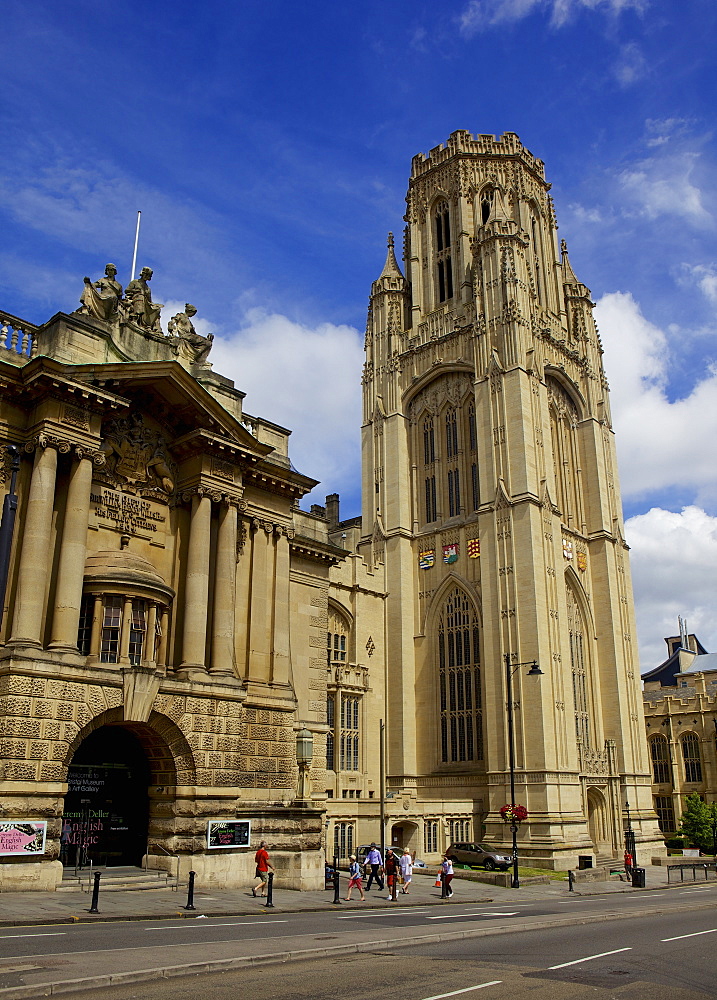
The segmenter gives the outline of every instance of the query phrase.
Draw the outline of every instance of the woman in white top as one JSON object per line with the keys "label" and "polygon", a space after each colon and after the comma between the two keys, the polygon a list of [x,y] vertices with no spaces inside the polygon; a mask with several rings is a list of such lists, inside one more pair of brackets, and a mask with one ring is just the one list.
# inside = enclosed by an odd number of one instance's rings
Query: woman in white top
{"label": "woman in white top", "polygon": [[441,865],[441,873],[446,894],[449,897],[453,895],[453,892],[450,884],[453,878],[453,867],[452,860],[448,855],[444,855],[443,861]]}
{"label": "woman in white top", "polygon": [[410,850],[406,847],[399,861],[401,873],[403,881],[403,885],[401,890],[403,894],[408,894],[410,885],[412,878],[413,859],[411,855]]}

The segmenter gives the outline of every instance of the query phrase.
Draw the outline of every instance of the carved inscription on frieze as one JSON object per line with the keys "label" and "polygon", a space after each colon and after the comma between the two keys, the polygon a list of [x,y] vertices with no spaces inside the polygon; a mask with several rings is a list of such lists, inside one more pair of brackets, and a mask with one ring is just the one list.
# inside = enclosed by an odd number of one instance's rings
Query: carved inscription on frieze
{"label": "carved inscription on frieze", "polygon": [[91,522],[94,526],[107,528],[127,534],[146,538],[163,543],[166,527],[166,507],[137,496],[99,487],[95,483],[91,497]]}

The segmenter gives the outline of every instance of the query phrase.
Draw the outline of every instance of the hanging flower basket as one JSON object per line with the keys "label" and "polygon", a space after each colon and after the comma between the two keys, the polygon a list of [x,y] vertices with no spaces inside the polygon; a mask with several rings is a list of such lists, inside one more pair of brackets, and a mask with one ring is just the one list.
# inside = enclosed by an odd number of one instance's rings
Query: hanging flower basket
{"label": "hanging flower basket", "polygon": [[528,818],[528,811],[524,806],[515,804],[505,804],[500,810],[501,818],[507,823],[512,822],[519,823]]}

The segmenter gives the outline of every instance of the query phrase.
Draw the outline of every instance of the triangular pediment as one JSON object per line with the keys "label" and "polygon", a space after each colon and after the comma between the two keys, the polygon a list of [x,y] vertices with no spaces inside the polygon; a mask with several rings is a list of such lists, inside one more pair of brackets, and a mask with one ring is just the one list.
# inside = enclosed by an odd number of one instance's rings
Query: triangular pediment
{"label": "triangular pediment", "polygon": [[257,440],[243,424],[223,407],[194,377],[175,361],[143,363],[118,363],[99,366],[67,366],[66,370],[70,376],[79,381],[89,380],[103,389],[130,400],[144,411],[150,413],[177,439],[202,431],[214,436],[229,438],[237,445],[258,456],[268,455],[273,449]]}

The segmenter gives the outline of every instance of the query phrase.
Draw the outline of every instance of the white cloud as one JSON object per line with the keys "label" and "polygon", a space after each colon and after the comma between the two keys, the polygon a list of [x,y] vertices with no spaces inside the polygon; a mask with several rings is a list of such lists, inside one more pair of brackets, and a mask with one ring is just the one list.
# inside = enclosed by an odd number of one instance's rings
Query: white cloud
{"label": "white cloud", "polygon": [[247,393],[244,406],[247,413],[282,425],[291,430],[289,452],[293,465],[301,472],[322,482],[303,504],[322,501],[326,493],[350,494],[351,508],[347,515],[359,513],[359,501],[356,485],[360,461],[359,433],[361,418],[360,384],[356,373],[361,371],[363,359],[362,340],[357,330],[349,326],[324,323],[311,327],[297,323],[284,316],[254,308],[247,312],[243,327],[233,335],[216,337],[211,357],[215,370],[234,380],[238,388]]}
{"label": "white cloud", "polygon": [[648,64],[639,46],[635,42],[621,46],[618,59],[614,68],[615,77],[622,86],[629,86],[643,77],[648,69]]}
{"label": "white cloud", "polygon": [[708,651],[717,651],[717,615],[715,611],[715,595],[717,591],[717,517],[711,517],[698,507],[688,506],[678,513],[655,507],[626,521],[626,538],[631,547],[631,566],[634,586],[642,671],[650,669],[664,660],[667,654],[663,638],[677,634],[677,615],[687,618],[688,631],[695,633]]}
{"label": "white cloud", "polygon": [[692,391],[681,399],[669,400],[666,390],[670,359],[670,348],[665,334],[644,317],[632,296],[626,293],[609,293],[600,299],[595,310],[607,357],[606,371],[611,387],[612,414],[617,437],[623,496],[636,499],[658,490],[695,490],[695,501],[709,507],[717,502],[717,467],[714,461],[714,450],[717,437],[717,371],[696,372]]}
{"label": "white cloud", "polygon": [[699,226],[712,224],[712,217],[703,204],[703,192],[694,182],[693,176],[700,157],[699,153],[685,150],[672,155],[659,155],[641,160],[632,167],[618,174],[618,180],[625,198],[625,210],[628,215],[636,212],[650,220],[666,215],[677,216]]}
{"label": "white cloud", "polygon": [[696,283],[709,302],[717,304],[717,265],[713,263],[706,265],[691,265],[684,263],[682,267],[683,272],[687,275],[689,280]]}
{"label": "white cloud", "polygon": [[551,26],[556,28],[564,25],[577,13],[583,10],[595,11],[612,15],[618,15],[624,10],[631,8],[641,13],[649,7],[649,0],[471,0],[458,17],[461,33],[468,37],[497,24],[515,22],[527,17],[535,10],[543,10],[549,12]]}

